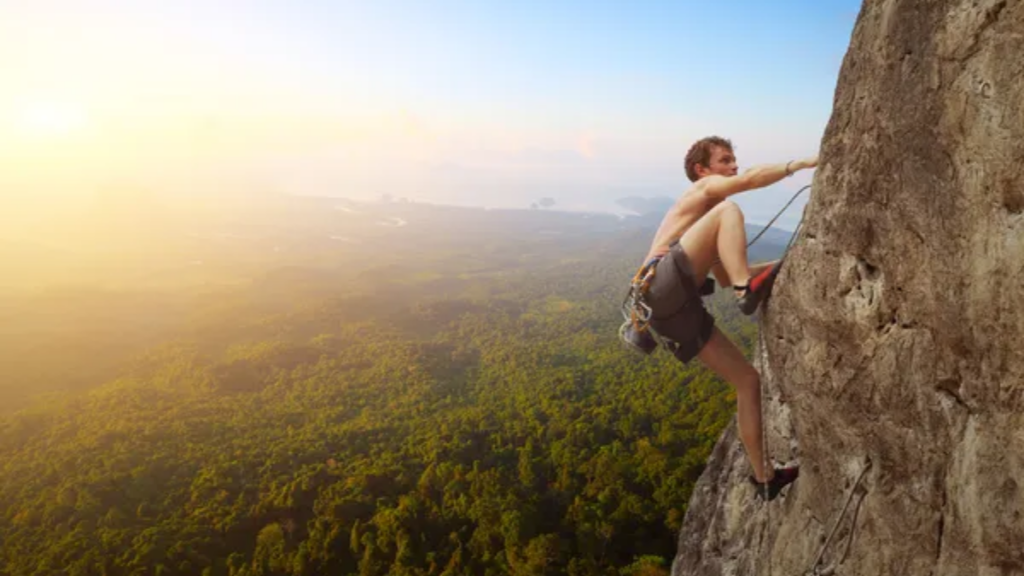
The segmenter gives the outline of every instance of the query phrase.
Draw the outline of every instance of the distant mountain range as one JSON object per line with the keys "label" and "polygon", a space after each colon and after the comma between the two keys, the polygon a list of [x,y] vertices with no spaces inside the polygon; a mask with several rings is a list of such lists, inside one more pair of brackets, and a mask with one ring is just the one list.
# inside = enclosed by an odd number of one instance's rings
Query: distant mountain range
{"label": "distant mountain range", "polygon": [[644,215],[652,213],[663,213],[675,202],[670,198],[665,196],[653,197],[628,196],[616,200],[616,204],[639,215]]}

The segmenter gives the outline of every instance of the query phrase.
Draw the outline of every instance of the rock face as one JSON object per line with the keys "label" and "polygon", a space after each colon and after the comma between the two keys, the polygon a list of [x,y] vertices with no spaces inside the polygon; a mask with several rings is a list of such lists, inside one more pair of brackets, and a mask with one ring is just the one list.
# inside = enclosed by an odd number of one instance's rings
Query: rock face
{"label": "rock face", "polygon": [[673,575],[921,575],[944,576],[1024,574],[1024,0],[868,0],[863,4],[842,69],[803,227],[762,315],[762,341],[758,356],[766,389],[769,451],[776,461],[800,461],[803,474],[777,501],[761,506],[744,480],[749,468],[733,428],[723,435],[694,494],[680,536]]}

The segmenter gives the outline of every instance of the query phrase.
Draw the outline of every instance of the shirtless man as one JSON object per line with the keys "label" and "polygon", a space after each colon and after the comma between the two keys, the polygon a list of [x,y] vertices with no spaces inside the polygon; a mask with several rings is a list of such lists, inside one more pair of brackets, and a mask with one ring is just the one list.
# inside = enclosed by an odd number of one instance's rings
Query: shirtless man
{"label": "shirtless man", "polygon": [[766,469],[762,445],[761,400],[759,375],[734,344],[718,330],[700,298],[700,284],[711,272],[722,286],[733,285],[740,309],[747,315],[754,313],[770,288],[781,262],[751,268],[747,260],[744,217],[739,207],[728,199],[732,195],[774,184],[797,171],[816,167],[817,157],[777,164],[755,166],[739,175],[731,141],[718,137],[709,137],[696,142],[687,153],[685,165],[688,178],[694,183],[675,203],[662,220],[645,260],[659,259],[645,299],[652,310],[651,328],[660,336],[671,341],[672,352],[680,361],[687,363],[695,357],[736,388],[739,433],[754,472],[751,481],[758,487],[757,494],[770,500],[798,476],[798,468]]}

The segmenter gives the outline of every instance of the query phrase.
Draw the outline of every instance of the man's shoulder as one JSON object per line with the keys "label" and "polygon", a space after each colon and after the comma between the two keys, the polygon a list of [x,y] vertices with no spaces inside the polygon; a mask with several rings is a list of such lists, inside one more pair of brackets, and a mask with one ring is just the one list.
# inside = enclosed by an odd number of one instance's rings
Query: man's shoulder
{"label": "man's shoulder", "polygon": [[684,206],[705,206],[710,199],[707,190],[707,176],[691,184],[689,188],[682,193],[676,203]]}
{"label": "man's shoulder", "polygon": [[734,176],[726,176],[715,174],[710,174],[701,178],[697,181],[693,183],[692,187],[702,189],[700,190],[705,191],[709,188],[736,177]]}

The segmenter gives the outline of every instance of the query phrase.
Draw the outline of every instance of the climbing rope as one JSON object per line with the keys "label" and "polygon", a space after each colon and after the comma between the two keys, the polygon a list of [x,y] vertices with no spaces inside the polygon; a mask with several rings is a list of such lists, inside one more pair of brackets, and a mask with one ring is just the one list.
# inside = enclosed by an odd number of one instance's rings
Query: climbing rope
{"label": "climbing rope", "polygon": [[[765,384],[763,379],[759,379],[760,408],[761,414],[762,450],[762,469],[766,475],[771,465],[768,454],[768,435],[765,423],[766,422],[765,411],[766,407],[765,398]],[[764,493],[763,496],[764,506],[766,516],[765,527],[770,531],[772,526],[771,522],[770,507],[768,498],[770,490],[769,483],[766,481],[763,486]],[[763,335],[763,331],[759,325],[758,330],[759,346],[758,348],[762,356],[762,372],[766,361],[766,353]],[[771,559],[770,553],[767,560],[768,564],[768,576],[772,576]],[[766,300],[762,305],[768,304]]]}
{"label": "climbing rope", "polygon": [[[812,186],[808,184],[798,190],[781,209],[748,244],[748,248],[761,237],[795,200],[801,194]],[[768,460],[768,436],[765,423],[767,419],[762,416],[761,422],[762,426],[762,463],[763,469],[767,475],[770,464]],[[802,227],[804,217],[806,212],[806,207],[801,213],[800,219],[793,233],[790,237],[780,259],[784,259]],[[762,327],[758,327],[758,347],[762,356],[761,363],[763,371],[767,363],[767,353],[764,341]],[[761,381],[760,390],[761,409],[763,414],[766,406],[765,401],[765,385]],[[764,488],[765,503],[767,500],[769,487],[765,482]],[[761,306],[768,306],[770,299],[764,302]],[[767,520],[770,522],[770,515]]]}
{"label": "climbing rope", "polygon": [[[747,244],[748,249],[759,239],[763,236],[772,225],[789,207],[796,199],[801,194],[805,191],[811,188],[811,184],[807,184],[796,191],[789,200]],[[785,249],[783,253],[784,257],[790,246],[799,232],[803,219],[803,212],[801,218]],[[714,261],[713,266],[721,262],[720,257]]]}
{"label": "climbing rope", "polygon": [[[765,395],[765,382],[761,380],[759,388],[761,417],[762,449],[762,469],[766,475],[769,470],[774,468],[769,460],[769,448],[768,435],[764,413],[767,405]],[[800,194],[812,186],[808,184],[798,190],[789,200],[747,245],[747,249],[754,244],[788,208]],[[772,525],[771,520],[769,500],[768,500],[770,489],[768,482],[765,482],[762,488],[765,505],[765,528],[770,531]],[[801,213],[801,217],[782,254],[780,260],[784,259],[802,227],[804,217],[806,212],[806,207]],[[762,372],[767,364],[767,353],[762,329],[759,325],[758,330],[758,348],[762,356],[761,360]],[[771,558],[769,554],[768,561],[768,576],[772,574]],[[763,302],[762,307],[768,306],[770,299]],[[720,260],[716,260],[715,264],[719,264]]]}
{"label": "climbing rope", "polygon": [[863,466],[848,494],[840,513],[833,524],[831,531],[819,550],[814,562],[807,572],[807,576],[831,576],[835,571],[836,566],[844,560],[848,552],[859,511],[860,504],[863,500],[863,495],[858,502],[857,511],[854,515],[847,539],[847,546],[841,558],[828,567],[822,568],[821,563],[825,553],[849,507],[853,497],[866,473],[873,465],[869,458]]}
{"label": "climbing rope", "polygon": [[[838,565],[844,562],[849,552],[864,495],[859,498],[846,539],[846,545],[841,556],[827,566],[822,566],[822,561],[840,526],[861,483],[867,472],[872,466],[871,459],[866,459],[853,485],[848,492],[846,499],[828,535],[819,550],[813,563],[807,571],[805,576],[833,576]],[[762,466],[767,474],[770,465],[768,433],[765,425],[766,419],[762,417]],[[748,248],[756,241],[801,193],[811,186],[807,185],[796,192],[790,200],[749,244]],[[801,231],[806,210],[805,209],[780,258],[785,258],[794,241]],[[767,362],[767,352],[764,339],[763,331],[759,325],[758,340],[763,372]],[[760,389],[761,409],[765,411],[765,387],[762,382]],[[766,506],[766,528],[771,531],[770,506]],[[768,561],[768,572],[770,576],[772,571],[771,558],[769,554]],[[767,505],[768,487],[767,482],[764,486],[765,501]],[[762,306],[769,305],[767,300]]]}
{"label": "climbing rope", "polygon": [[[798,196],[806,190],[810,189],[811,184],[807,184],[798,190],[783,207],[763,228],[748,244],[748,248],[762,236],[771,226],[788,208],[795,200]],[[803,220],[803,214],[797,227],[790,239],[790,241],[786,248],[787,252],[793,239],[799,231],[800,226]]]}

